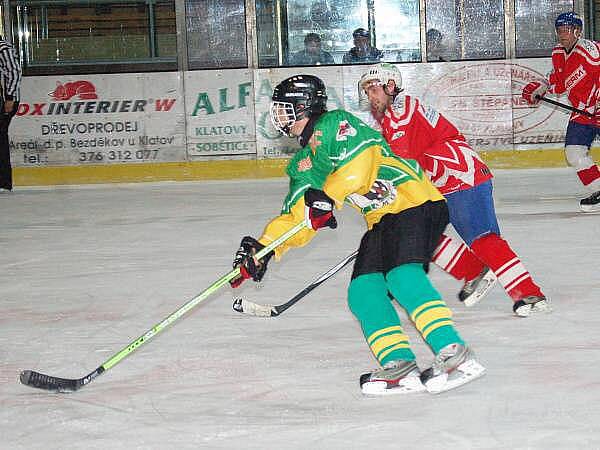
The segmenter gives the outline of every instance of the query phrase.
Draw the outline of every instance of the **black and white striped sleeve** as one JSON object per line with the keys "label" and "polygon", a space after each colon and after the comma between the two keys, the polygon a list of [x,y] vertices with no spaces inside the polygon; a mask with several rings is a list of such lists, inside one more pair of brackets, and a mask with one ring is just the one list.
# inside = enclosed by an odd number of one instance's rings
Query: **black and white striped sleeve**
{"label": "black and white striped sleeve", "polygon": [[19,91],[21,79],[21,68],[13,47],[7,43],[0,41],[0,71],[2,72],[3,90],[3,96],[5,100],[19,100]]}

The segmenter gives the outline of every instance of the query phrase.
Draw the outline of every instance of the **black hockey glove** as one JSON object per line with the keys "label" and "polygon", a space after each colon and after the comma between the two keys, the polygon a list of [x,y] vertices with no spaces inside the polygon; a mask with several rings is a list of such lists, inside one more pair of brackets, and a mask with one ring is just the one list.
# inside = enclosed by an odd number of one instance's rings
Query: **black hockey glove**
{"label": "black hockey glove", "polygon": [[321,228],[329,227],[333,229],[337,228],[337,222],[333,214],[334,203],[332,199],[327,196],[323,191],[310,188],[305,192],[304,198],[305,202],[305,220],[307,227],[317,230]]}
{"label": "black hockey glove", "polygon": [[253,256],[265,247],[265,246],[252,237],[246,235],[241,241],[240,246],[235,255],[233,263],[234,268],[240,267],[240,273],[238,277],[230,281],[230,285],[234,288],[238,287],[247,279],[251,278],[256,282],[261,281],[265,274],[269,260],[274,254],[273,250],[259,260]]}

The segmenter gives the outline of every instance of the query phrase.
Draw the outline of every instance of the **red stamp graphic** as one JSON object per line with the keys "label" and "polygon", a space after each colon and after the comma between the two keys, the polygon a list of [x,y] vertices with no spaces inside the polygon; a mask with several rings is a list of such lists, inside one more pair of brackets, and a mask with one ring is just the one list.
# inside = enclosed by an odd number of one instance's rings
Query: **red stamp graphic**
{"label": "red stamp graphic", "polygon": [[59,101],[65,101],[76,97],[81,100],[89,100],[98,98],[95,85],[89,81],[85,80],[78,80],[80,81],[69,82],[62,84],[58,81],[56,89],[48,94],[53,99]]}
{"label": "red stamp graphic", "polygon": [[458,127],[461,132],[471,140],[494,137],[502,138],[503,143],[513,142],[518,144],[521,139],[517,136],[538,127],[548,120],[554,112],[554,108],[542,107],[532,107],[521,97],[522,87],[531,81],[545,79],[544,75],[528,67],[508,62],[488,62],[486,63],[465,65],[434,80],[423,94],[424,101],[435,107]]}

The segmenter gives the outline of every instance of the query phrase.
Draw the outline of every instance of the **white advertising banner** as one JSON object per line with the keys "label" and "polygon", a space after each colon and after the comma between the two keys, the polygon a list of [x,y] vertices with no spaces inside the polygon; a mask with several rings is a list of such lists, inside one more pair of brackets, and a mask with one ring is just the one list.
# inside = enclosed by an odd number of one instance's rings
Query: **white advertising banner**
{"label": "white advertising banner", "polygon": [[479,150],[512,150],[516,148],[526,148],[528,144],[534,144],[536,149],[560,147],[557,143],[563,142],[568,114],[543,104],[532,108],[521,96],[523,87],[531,81],[543,79],[550,69],[549,60],[532,60],[455,63],[445,65],[443,72],[435,74],[422,93],[423,100],[436,106],[438,110],[452,121],[467,138],[473,147]]}
{"label": "white advertising banner", "polygon": [[[344,108],[365,119],[368,112],[359,110],[357,84],[367,65],[304,68],[248,69],[160,73],[25,77],[22,84],[22,100],[9,132],[13,165],[18,166],[39,166],[184,161],[217,158],[286,158],[298,150],[297,142],[278,133],[270,122],[269,109],[273,88],[285,78],[302,72],[321,77],[327,86],[329,109]],[[550,68],[550,58],[537,58],[511,61],[486,61],[400,64],[405,92],[420,98],[423,103],[436,109],[454,123],[476,150],[524,150],[562,147],[569,112],[544,103],[532,108],[520,97],[523,86],[530,81],[545,77]]]}
{"label": "white advertising banner", "polygon": [[289,157],[299,149],[299,145],[296,140],[282,135],[275,129],[270,120],[269,109],[274,87],[283,80],[291,76],[303,73],[317,76],[323,80],[327,88],[328,100],[327,105],[330,110],[344,107],[343,94],[344,83],[341,67],[313,67],[309,68],[295,68],[260,70],[255,71],[255,84],[256,92],[255,102],[256,125],[257,131],[256,138],[258,158],[284,158]]}
{"label": "white advertising banner", "polygon": [[248,70],[228,70],[224,71],[204,71],[186,72],[185,77],[185,97],[187,113],[187,148],[190,159],[198,159],[204,157],[223,157],[241,155],[256,155],[254,105],[252,72]]}
{"label": "white advertising banner", "polygon": [[38,77],[24,77],[21,88],[21,102],[16,116],[11,124],[9,136],[14,166],[70,165],[178,161],[185,160],[185,126],[181,79],[178,73],[145,73],[139,74],[72,75]]}
{"label": "white advertising banner", "polygon": [[[476,150],[500,150],[557,148],[564,140],[564,134],[569,113],[543,103],[536,107],[529,106],[521,96],[524,85],[531,81],[543,78],[550,69],[550,59],[531,59],[514,61],[492,61],[416,64],[402,64],[398,66],[401,71],[405,93],[419,98],[421,102],[436,109],[453,123],[461,131]],[[363,73],[368,69],[364,66],[344,67],[345,103],[347,109],[365,119],[369,113],[358,109],[357,83]]]}

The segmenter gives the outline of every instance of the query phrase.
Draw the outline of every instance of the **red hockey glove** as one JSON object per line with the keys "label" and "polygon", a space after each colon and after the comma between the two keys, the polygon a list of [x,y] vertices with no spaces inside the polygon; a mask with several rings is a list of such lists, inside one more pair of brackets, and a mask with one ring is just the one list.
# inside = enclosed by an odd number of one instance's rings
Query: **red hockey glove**
{"label": "red hockey glove", "polygon": [[523,88],[522,97],[531,105],[537,105],[540,101],[541,97],[545,95],[548,89],[547,85],[543,83],[537,82],[530,82]]}
{"label": "red hockey glove", "polygon": [[305,202],[305,219],[306,225],[314,230],[326,227],[329,227],[333,229],[337,228],[337,222],[333,214],[334,203],[323,191],[310,188],[305,192],[304,198]]}
{"label": "red hockey glove", "polygon": [[240,272],[239,276],[230,281],[230,285],[234,288],[238,287],[247,279],[251,278],[256,282],[261,281],[267,269],[267,265],[274,252],[272,251],[258,260],[253,256],[265,247],[255,239],[249,236],[245,236],[241,241],[240,246],[235,255],[233,263],[233,268],[240,267]]}

